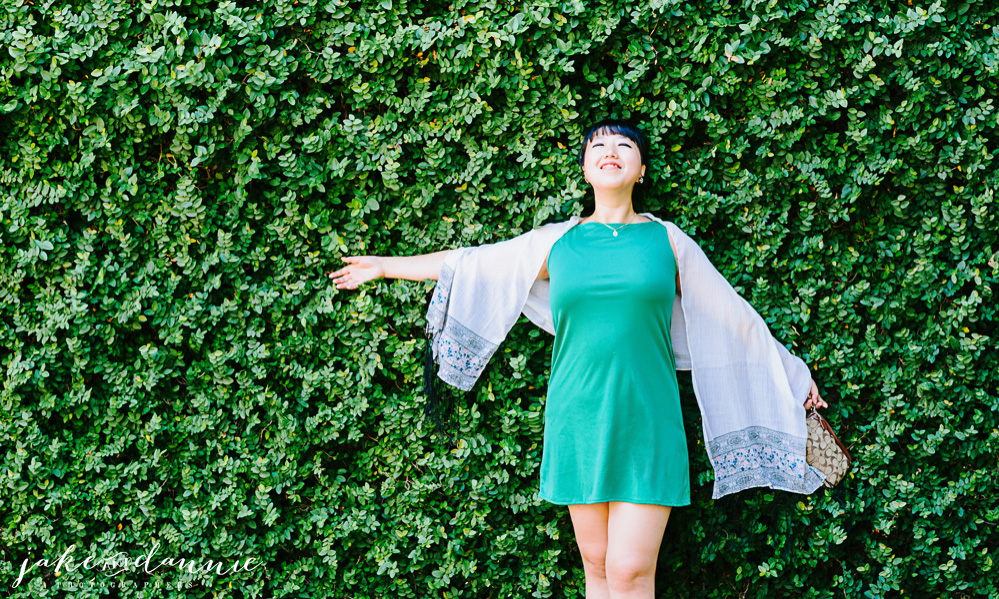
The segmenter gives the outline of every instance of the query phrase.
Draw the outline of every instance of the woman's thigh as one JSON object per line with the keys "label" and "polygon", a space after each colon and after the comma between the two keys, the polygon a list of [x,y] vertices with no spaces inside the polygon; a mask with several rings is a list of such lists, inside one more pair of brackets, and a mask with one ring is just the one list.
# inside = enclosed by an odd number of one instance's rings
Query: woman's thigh
{"label": "woman's thigh", "polygon": [[608,506],[607,562],[609,566],[613,563],[623,569],[638,572],[645,570],[654,570],[663,536],[672,508],[668,506],[611,501]]}
{"label": "woman's thigh", "polygon": [[584,562],[584,567],[597,569],[598,572],[603,573],[608,541],[608,522],[609,510],[607,501],[602,503],[568,505],[577,543]]}

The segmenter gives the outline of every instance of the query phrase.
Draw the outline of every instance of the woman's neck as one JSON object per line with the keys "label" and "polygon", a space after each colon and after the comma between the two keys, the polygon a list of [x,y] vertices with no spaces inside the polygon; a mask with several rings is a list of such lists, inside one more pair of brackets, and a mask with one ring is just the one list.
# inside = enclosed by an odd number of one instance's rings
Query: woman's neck
{"label": "woman's neck", "polygon": [[626,205],[618,206],[610,206],[597,204],[592,214],[584,219],[582,222],[598,222],[607,224],[612,223],[630,223],[639,219],[630,201]]}

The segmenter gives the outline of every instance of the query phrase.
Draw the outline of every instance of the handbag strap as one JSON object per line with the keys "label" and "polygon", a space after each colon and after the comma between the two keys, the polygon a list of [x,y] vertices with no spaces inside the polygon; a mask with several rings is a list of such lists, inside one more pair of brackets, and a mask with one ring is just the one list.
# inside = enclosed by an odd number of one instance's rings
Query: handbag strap
{"label": "handbag strap", "polygon": [[838,447],[842,450],[846,457],[848,462],[852,465],[852,459],[846,447],[838,437],[828,422],[816,409],[814,405],[811,408],[811,413],[807,416],[809,417],[817,419],[820,423],[824,430],[826,430],[833,438]]}

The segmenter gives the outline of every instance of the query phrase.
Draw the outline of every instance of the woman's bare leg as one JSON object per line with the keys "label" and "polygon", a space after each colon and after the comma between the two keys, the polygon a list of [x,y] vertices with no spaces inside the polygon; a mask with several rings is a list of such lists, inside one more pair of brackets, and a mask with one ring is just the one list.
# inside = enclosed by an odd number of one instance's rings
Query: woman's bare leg
{"label": "woman's bare leg", "polygon": [[672,508],[667,506],[611,501],[608,505],[608,513],[605,570],[610,599],[654,599],[655,570],[662,538]]}
{"label": "woman's bare leg", "polygon": [[577,543],[583,560],[585,579],[585,599],[610,599],[605,567],[608,541],[608,502],[592,504],[568,505]]}

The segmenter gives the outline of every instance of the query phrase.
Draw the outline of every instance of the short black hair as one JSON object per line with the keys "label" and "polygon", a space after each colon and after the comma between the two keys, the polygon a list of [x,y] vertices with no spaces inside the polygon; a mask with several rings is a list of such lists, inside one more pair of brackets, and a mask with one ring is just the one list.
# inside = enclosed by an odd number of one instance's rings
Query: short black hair
{"label": "short black hair", "polygon": [[[585,150],[592,138],[602,132],[609,134],[620,134],[634,141],[638,147],[643,165],[648,169],[649,147],[647,138],[642,130],[630,120],[622,119],[606,118],[590,126],[584,134],[578,157],[578,167],[583,170]],[[640,183],[636,182],[632,192],[632,203],[636,212],[641,212],[645,210],[644,201],[646,191],[650,185],[650,178],[645,178],[644,182]]]}

